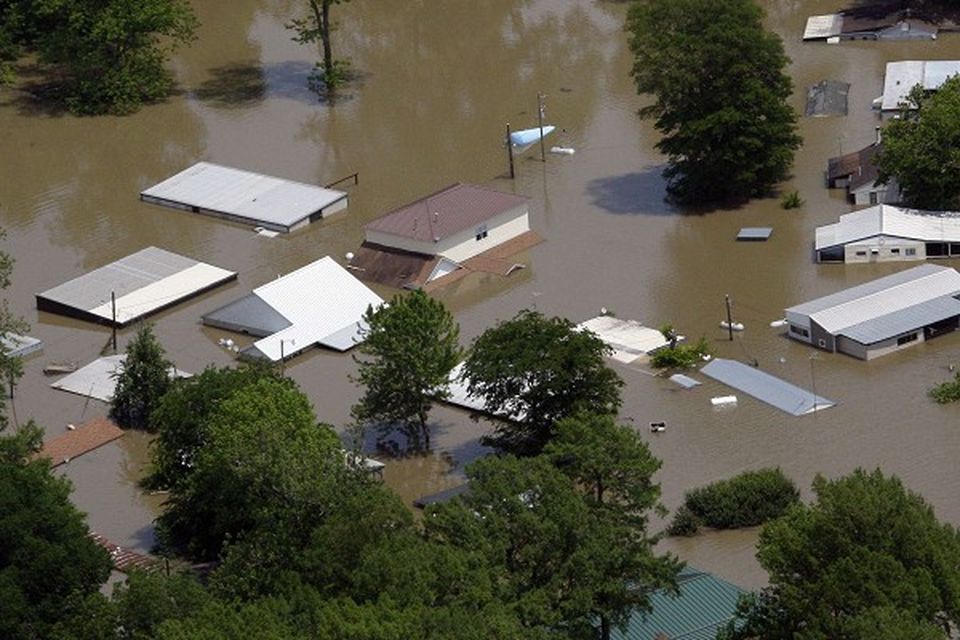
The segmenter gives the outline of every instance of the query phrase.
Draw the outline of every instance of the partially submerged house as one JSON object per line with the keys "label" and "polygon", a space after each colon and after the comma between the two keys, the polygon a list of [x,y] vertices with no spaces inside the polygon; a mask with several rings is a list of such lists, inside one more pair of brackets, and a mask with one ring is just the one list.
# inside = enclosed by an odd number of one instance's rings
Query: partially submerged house
{"label": "partially submerged house", "polygon": [[460,271],[481,271],[506,275],[519,266],[505,259],[541,240],[530,230],[529,221],[528,198],[470,184],[455,184],[395,210],[365,225],[365,242],[351,261],[350,267],[362,278],[398,287],[420,287]]}
{"label": "partially submerged house", "polygon": [[887,63],[882,95],[873,101],[873,106],[885,112],[898,111],[902,108],[916,108],[908,99],[908,95],[915,86],[920,85],[925,91],[930,92],[937,90],[947,79],[960,73],[960,60],[938,60],[922,61],[913,60]]}
{"label": "partially submerged house", "polygon": [[37,309],[98,323],[122,327],[212,289],[237,278],[236,273],[155,247],[149,247],[36,295]]}
{"label": "partially submerged house", "polygon": [[936,265],[925,264],[786,309],[789,337],[831,352],[839,352],[867,360],[920,343],[934,336],[954,331],[960,326],[960,273],[953,269]]}
{"label": "partially submerged house", "polygon": [[851,84],[845,82],[830,80],[823,80],[808,89],[807,101],[804,115],[811,117],[825,117],[835,115],[847,115],[848,109],[848,96]]}
{"label": "partially submerged house", "polygon": [[878,184],[879,171],[875,163],[876,154],[883,148],[878,128],[877,141],[863,149],[829,159],[826,174],[827,188],[842,188],[846,189],[849,200],[858,205],[865,205],[897,202],[900,198],[900,189],[896,180],[892,178],[885,184]]}
{"label": "partially submerged house", "polygon": [[930,258],[960,257],[960,213],[917,210],[883,204],[842,215],[837,223],[816,228],[815,247],[817,262],[854,263],[902,261],[918,261]]}
{"label": "partially submerged house", "polygon": [[331,258],[327,256],[253,290],[249,295],[204,315],[201,321],[206,325],[255,336],[261,338],[241,351],[241,355],[278,362],[315,345],[320,345],[339,351],[347,351],[362,342],[363,316],[369,307],[377,308],[384,303],[382,299]]}
{"label": "partially submerged house", "polygon": [[142,192],[139,198],[145,202],[213,216],[244,224],[249,224],[279,232],[290,232],[305,227],[314,221],[346,209],[348,205],[348,193],[205,162],[200,162]]}
{"label": "partially submerged house", "polygon": [[847,40],[936,40],[939,29],[936,24],[919,18],[911,17],[904,12],[897,12],[882,16],[872,16],[856,11],[851,12],[811,16],[807,20],[803,36],[803,41],[825,41],[833,43]]}

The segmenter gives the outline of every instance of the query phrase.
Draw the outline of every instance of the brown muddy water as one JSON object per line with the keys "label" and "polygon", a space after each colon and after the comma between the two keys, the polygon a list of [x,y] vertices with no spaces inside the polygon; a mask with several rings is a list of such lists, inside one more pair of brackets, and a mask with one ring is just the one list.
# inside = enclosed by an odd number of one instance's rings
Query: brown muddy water
{"label": "brown muddy water", "polygon": [[[291,41],[283,26],[298,4],[280,0],[195,3],[203,25],[196,43],[173,60],[182,93],[131,117],[80,119],[54,112],[17,89],[0,91],[0,223],[7,231],[6,247],[18,261],[9,302],[46,344],[45,353],[30,360],[14,401],[18,420],[33,417],[51,433],[105,411],[103,404],[50,389],[40,370],[46,361],[95,359],[110,337],[104,328],[35,311],[34,294],[151,244],[240,272],[240,281],[157,316],[156,332],[176,365],[190,372],[231,362],[216,340],[228,334],[200,327],[200,316],[274,277],[328,254],[340,259],[361,242],[363,224],[394,207],[455,181],[476,182],[530,196],[532,225],[547,240],[521,257],[530,267],[507,279],[472,275],[439,295],[457,313],[465,343],[495,322],[530,306],[581,321],[604,307],[654,326],[670,321],[689,337],[708,336],[722,357],[757,360],[763,369],[839,402],[835,409],[796,419],[744,396],[733,410],[713,411],[708,398],[730,392],[714,382],[685,392],[640,370],[615,364],[626,383],[622,416],[640,425],[663,419],[669,427],[662,435],[643,434],[664,464],[659,476],[666,506],[676,508],[686,489],[752,468],[777,464],[805,488],[817,472],[834,477],[860,466],[893,472],[934,504],[940,517],[960,525],[958,410],[928,402],[925,390],[948,376],[947,365],[960,359],[960,334],[868,363],[822,352],[811,362],[810,350],[768,327],[784,307],[898,270],[897,265],[815,265],[811,253],[814,228],[851,209],[840,194],[822,188],[826,158],[870,143],[877,120],[868,103],[879,94],[885,62],[911,58],[960,58],[960,35],[921,43],[801,44],[805,16],[833,11],[835,2],[767,1],[768,25],[784,38],[796,87],[792,103],[802,111],[806,87],[825,78],[852,82],[849,116],[800,120],[805,144],[796,157],[795,177],[783,187],[800,191],[807,204],[800,210],[782,211],[774,197],[737,209],[690,215],[665,204],[656,132],[635,114],[641,104],[628,75],[630,60],[622,25],[627,3],[598,0],[507,0],[388,3],[360,0],[338,7],[337,52],[350,58],[360,77],[335,105],[318,103],[304,88],[313,53]],[[138,191],[201,159],[319,184],[359,171],[348,212],[289,237],[262,239],[243,227],[139,203]],[[134,485],[145,461],[146,439],[131,433],[120,442],[71,462],[64,472],[76,483],[75,500],[89,515],[91,527],[121,544],[147,550],[153,538],[150,522],[163,498],[140,495]],[[386,482],[406,500],[460,483],[463,465],[485,452],[477,441],[484,429],[458,410],[440,406],[434,412],[433,454],[387,460]],[[343,426],[359,393],[347,377],[356,368],[350,356],[313,350],[288,363],[287,371],[310,396],[321,419]],[[745,586],[763,585],[765,576],[752,558],[756,533],[750,530],[668,542],[663,545],[695,564]],[[548,143],[576,147],[576,155],[521,158],[515,182],[508,181],[502,139],[505,122],[519,128],[535,124],[537,91],[546,93],[547,121],[564,129]],[[725,293],[734,300],[734,316],[748,328],[731,344],[718,327]],[[773,226],[768,243],[735,243],[741,226]]]}

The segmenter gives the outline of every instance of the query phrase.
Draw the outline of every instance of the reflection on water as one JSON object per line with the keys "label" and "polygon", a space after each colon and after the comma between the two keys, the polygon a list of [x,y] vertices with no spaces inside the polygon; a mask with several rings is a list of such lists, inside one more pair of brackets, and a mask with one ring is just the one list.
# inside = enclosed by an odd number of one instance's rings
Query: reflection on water
{"label": "reflection on water", "polygon": [[[622,28],[625,2],[566,0],[451,0],[403,5],[361,0],[337,7],[339,56],[349,57],[362,77],[336,105],[320,104],[300,82],[317,53],[293,42],[284,26],[298,5],[290,0],[238,0],[229,10],[198,4],[202,26],[197,42],[173,61],[182,89],[178,95],[129,117],[84,119],[46,114],[16,90],[0,89],[0,224],[10,232],[6,244],[18,262],[9,304],[32,323],[32,334],[46,341],[45,353],[29,361],[15,401],[19,419],[32,416],[51,433],[106,411],[104,404],[49,389],[42,365],[57,360],[89,362],[110,338],[107,329],[36,312],[33,295],[147,245],[156,245],[241,273],[238,281],[157,316],[156,334],[178,367],[190,371],[232,362],[216,339],[227,334],[200,328],[199,317],[252,289],[328,253],[338,259],[361,243],[363,224],[387,211],[455,181],[476,182],[531,197],[531,224],[547,240],[518,259],[529,266],[505,280],[477,274],[438,294],[455,312],[466,343],[490,325],[530,306],[580,322],[604,307],[655,327],[669,321],[692,340],[705,335],[722,357],[758,361],[762,369],[839,402],[837,408],[795,419],[744,396],[732,411],[714,412],[708,398],[731,391],[712,381],[686,392],[667,381],[615,364],[626,382],[622,415],[639,423],[667,421],[664,434],[643,434],[664,464],[659,476],[667,507],[676,508],[686,490],[754,467],[779,466],[808,492],[815,473],[835,476],[865,465],[897,474],[934,504],[940,516],[960,524],[956,460],[960,444],[956,409],[928,402],[925,389],[948,376],[947,365],[960,359],[960,334],[868,363],[824,353],[811,362],[809,350],[768,326],[787,306],[898,270],[896,265],[816,265],[811,258],[813,230],[851,209],[839,194],[822,188],[826,158],[870,143],[877,121],[868,104],[879,93],[884,64],[892,59],[960,58],[960,36],[946,35],[934,42],[858,42],[832,46],[799,42],[806,16],[836,9],[825,0],[768,2],[768,25],[783,36],[795,84],[794,107],[802,109],[807,87],[824,79],[850,81],[849,116],[800,120],[804,143],[786,189],[799,191],[807,205],[785,212],[774,197],[725,211],[680,211],[664,203],[656,131],[636,114],[642,104],[629,78],[630,58]],[[289,237],[265,239],[238,225],[139,203],[138,191],[201,159],[319,184],[359,171],[349,211]],[[145,458],[145,440],[131,433],[120,442],[75,460],[63,471],[76,483],[76,500],[97,530],[121,544],[148,548],[158,499],[140,494],[134,483]],[[485,428],[454,408],[434,410],[433,454],[387,459],[386,482],[407,500],[457,484],[464,465],[486,451],[477,443]],[[289,362],[286,372],[308,393],[321,420],[343,427],[360,393],[347,377],[356,370],[351,356],[313,350]],[[735,532],[664,543],[691,562],[749,587],[762,582],[762,573],[751,561],[754,533]],[[536,123],[536,93],[545,92],[547,121],[559,128],[550,143],[574,147],[577,154],[539,159],[534,150],[518,159],[516,181],[505,179],[504,124],[519,128]],[[718,326],[726,293],[746,331],[730,343]],[[773,226],[767,243],[735,243],[742,226]],[[135,330],[120,332],[121,348]]]}

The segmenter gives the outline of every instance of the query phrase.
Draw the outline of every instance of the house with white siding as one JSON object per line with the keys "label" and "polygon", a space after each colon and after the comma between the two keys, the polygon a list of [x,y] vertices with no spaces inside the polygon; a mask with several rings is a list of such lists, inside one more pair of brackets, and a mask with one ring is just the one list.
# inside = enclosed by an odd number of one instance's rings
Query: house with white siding
{"label": "house with white siding", "polygon": [[852,263],[918,261],[933,258],[960,257],[960,212],[928,211],[904,208],[882,204],[840,216],[838,223],[817,227],[815,234],[815,249],[817,261],[823,263]]}

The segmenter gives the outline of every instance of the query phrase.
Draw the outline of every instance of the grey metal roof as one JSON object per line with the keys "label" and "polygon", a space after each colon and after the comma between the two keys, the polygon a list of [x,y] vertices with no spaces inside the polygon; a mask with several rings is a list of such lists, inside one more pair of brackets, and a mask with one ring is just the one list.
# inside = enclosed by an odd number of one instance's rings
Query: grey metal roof
{"label": "grey metal roof", "polygon": [[824,330],[835,334],[846,328],[947,295],[960,294],[960,273],[953,269],[933,264],[924,264],[786,309],[787,314],[807,316],[817,322]]}
{"label": "grey metal roof", "polygon": [[840,81],[824,80],[809,88],[808,92],[805,115],[819,117],[835,115],[847,115],[848,110],[847,101],[850,84]]}
{"label": "grey metal roof", "polygon": [[865,345],[869,345],[914,331],[928,325],[960,315],[960,300],[952,296],[944,296],[845,328],[837,333]]}
{"label": "grey metal roof", "polygon": [[672,374],[669,379],[675,383],[687,389],[692,388],[701,384],[699,381],[683,374]]}
{"label": "grey metal roof", "polygon": [[206,162],[200,162],[140,193],[142,200],[157,204],[164,204],[183,209],[195,208],[282,231],[288,231],[298,224],[347,198],[347,193]]}
{"label": "grey metal roof", "polygon": [[116,297],[117,324],[124,325],[201,292],[235,278],[235,273],[155,247],[149,247],[36,295],[38,309],[81,316],[87,319],[112,322],[111,293]]}
{"label": "grey metal roof", "polygon": [[834,402],[817,395],[815,401],[813,393],[760,370],[736,361],[718,358],[713,360],[701,369],[702,373],[794,416],[804,415],[815,410],[821,410],[834,406]]}
{"label": "grey metal roof", "polygon": [[291,322],[259,297],[252,293],[202,316],[202,322],[208,325],[235,331],[245,332],[255,336],[262,337],[272,334],[291,326]]}
{"label": "grey metal roof", "polygon": [[5,335],[0,335],[0,347],[7,356],[14,357],[22,357],[34,353],[43,349],[44,343],[37,338],[9,333]]}
{"label": "grey metal roof", "polygon": [[624,631],[616,629],[611,632],[611,640],[655,640],[661,633],[671,640],[713,640],[720,628],[734,618],[737,603],[744,590],[710,574],[687,567],[678,576],[678,596],[664,591],[656,591],[650,596],[651,611],[647,613],[639,611],[632,614]]}
{"label": "grey metal roof", "polygon": [[770,227],[746,227],[741,228],[737,236],[737,241],[766,241],[772,234],[773,229]]}

